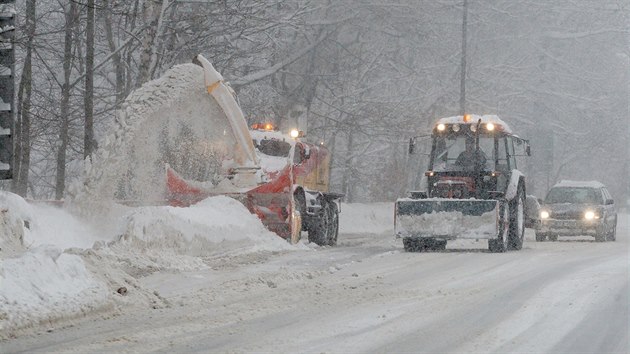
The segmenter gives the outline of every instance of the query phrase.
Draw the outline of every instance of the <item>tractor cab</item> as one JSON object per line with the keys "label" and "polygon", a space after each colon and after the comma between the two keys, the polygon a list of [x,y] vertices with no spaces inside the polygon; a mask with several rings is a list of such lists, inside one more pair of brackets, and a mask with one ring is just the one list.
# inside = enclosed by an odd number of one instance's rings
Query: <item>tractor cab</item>
{"label": "tractor cab", "polygon": [[517,169],[516,162],[517,151],[519,146],[525,148],[521,155],[527,154],[529,150],[527,141],[512,134],[510,127],[496,116],[463,115],[455,117],[443,118],[437,121],[432,132],[432,144],[428,168],[425,174],[427,180],[426,191],[428,197],[494,199],[501,197],[506,189],[510,177],[511,171]]}

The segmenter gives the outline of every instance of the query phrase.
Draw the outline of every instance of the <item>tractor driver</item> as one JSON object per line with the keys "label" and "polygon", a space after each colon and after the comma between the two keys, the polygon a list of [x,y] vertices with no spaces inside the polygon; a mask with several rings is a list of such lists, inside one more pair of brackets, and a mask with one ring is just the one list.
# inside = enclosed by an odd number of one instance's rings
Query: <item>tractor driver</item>
{"label": "tractor driver", "polygon": [[456,160],[455,164],[462,167],[466,169],[470,169],[474,168],[476,164],[481,167],[485,166],[487,159],[486,155],[481,149],[477,150],[475,144],[476,146],[474,138],[466,137],[465,150],[461,152]]}

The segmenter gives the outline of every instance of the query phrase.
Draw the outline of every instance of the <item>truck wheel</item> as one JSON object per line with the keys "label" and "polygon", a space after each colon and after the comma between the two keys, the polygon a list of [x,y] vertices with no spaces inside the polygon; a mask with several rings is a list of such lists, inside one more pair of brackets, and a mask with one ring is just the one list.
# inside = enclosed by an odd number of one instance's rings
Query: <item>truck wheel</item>
{"label": "truck wheel", "polygon": [[306,201],[305,200],[304,192],[300,190],[299,190],[294,193],[293,198],[293,202],[297,210],[300,214],[301,218],[301,231],[305,231],[307,230],[307,226],[305,220]]}
{"label": "truck wheel", "polygon": [[322,199],[321,208],[316,218],[312,223],[308,230],[308,240],[321,246],[328,245],[330,237],[331,225],[332,220],[330,218],[331,214],[329,210],[329,203]]}
{"label": "truck wheel", "polygon": [[295,197],[291,200],[290,209],[291,211],[289,227],[290,236],[288,241],[292,244],[297,244],[301,238],[302,224],[302,219],[301,208],[299,203],[299,199]]}
{"label": "truck wheel", "polygon": [[329,213],[329,226],[328,245],[332,246],[336,245],[338,236],[339,224],[339,215],[337,205],[336,203],[331,201],[332,202],[327,203],[329,207],[327,209]]}
{"label": "truck wheel", "polygon": [[509,207],[507,202],[501,204],[500,208],[503,209],[501,213],[501,218],[499,222],[499,235],[497,239],[492,239],[488,240],[488,247],[490,252],[498,253],[507,251],[508,247],[509,221]]}
{"label": "truck wheel", "polygon": [[521,184],[518,189],[517,195],[510,203],[510,219],[508,241],[508,249],[513,250],[522,250],[525,227],[524,229],[524,216],[525,194]]}

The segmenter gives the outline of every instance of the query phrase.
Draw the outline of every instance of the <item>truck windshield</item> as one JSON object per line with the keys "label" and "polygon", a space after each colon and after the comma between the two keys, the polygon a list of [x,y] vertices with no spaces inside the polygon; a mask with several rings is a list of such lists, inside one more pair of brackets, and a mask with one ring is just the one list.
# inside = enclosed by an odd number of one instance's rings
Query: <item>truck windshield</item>
{"label": "truck windshield", "polygon": [[458,170],[467,168],[472,166],[470,163],[473,157],[477,158],[483,169],[492,169],[492,162],[494,159],[494,138],[490,137],[479,137],[479,150],[477,153],[474,138],[469,136],[461,135],[459,136],[454,136],[440,137],[436,138],[433,165],[433,169],[438,170]]}
{"label": "truck windshield", "polygon": [[262,139],[256,145],[257,149],[262,153],[269,156],[284,157],[288,157],[291,149],[291,145],[287,142],[273,139]]}

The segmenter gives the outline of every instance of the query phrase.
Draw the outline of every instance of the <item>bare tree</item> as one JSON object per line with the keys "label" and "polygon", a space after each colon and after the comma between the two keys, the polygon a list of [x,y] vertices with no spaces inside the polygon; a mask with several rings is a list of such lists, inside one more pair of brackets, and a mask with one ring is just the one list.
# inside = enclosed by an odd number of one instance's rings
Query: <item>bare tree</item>
{"label": "bare tree", "polygon": [[13,180],[13,191],[22,196],[26,196],[28,191],[28,182],[30,165],[31,151],[30,145],[31,123],[32,78],[32,59],[33,45],[36,27],[36,0],[28,0],[26,3],[25,32],[26,36],[25,51],[25,55],[21,79],[18,91],[18,115],[16,125],[15,158],[16,164],[15,169],[16,173]]}
{"label": "bare tree", "polygon": [[143,39],[141,49],[138,68],[138,76],[136,82],[136,87],[140,86],[151,79],[151,73],[154,72],[157,61],[157,48],[164,22],[166,11],[170,4],[170,0],[145,0],[143,4],[143,13],[145,22],[147,25]]}
{"label": "bare tree", "polygon": [[96,142],[94,138],[94,111],[93,107],[94,87],[94,37],[95,15],[95,0],[88,0],[87,5],[86,47],[85,88],[84,100],[85,120],[84,143],[84,159],[91,155],[96,148]]}
{"label": "bare tree", "polygon": [[69,134],[69,115],[70,109],[69,104],[71,91],[72,89],[70,79],[74,59],[73,52],[73,31],[78,19],[78,5],[74,2],[70,2],[65,13],[65,27],[64,31],[65,35],[64,41],[63,64],[63,83],[61,89],[60,116],[61,125],[59,131],[59,144],[56,162],[56,172],[55,195],[55,199],[62,199],[65,191],[66,167],[66,160],[68,144],[70,138]]}

